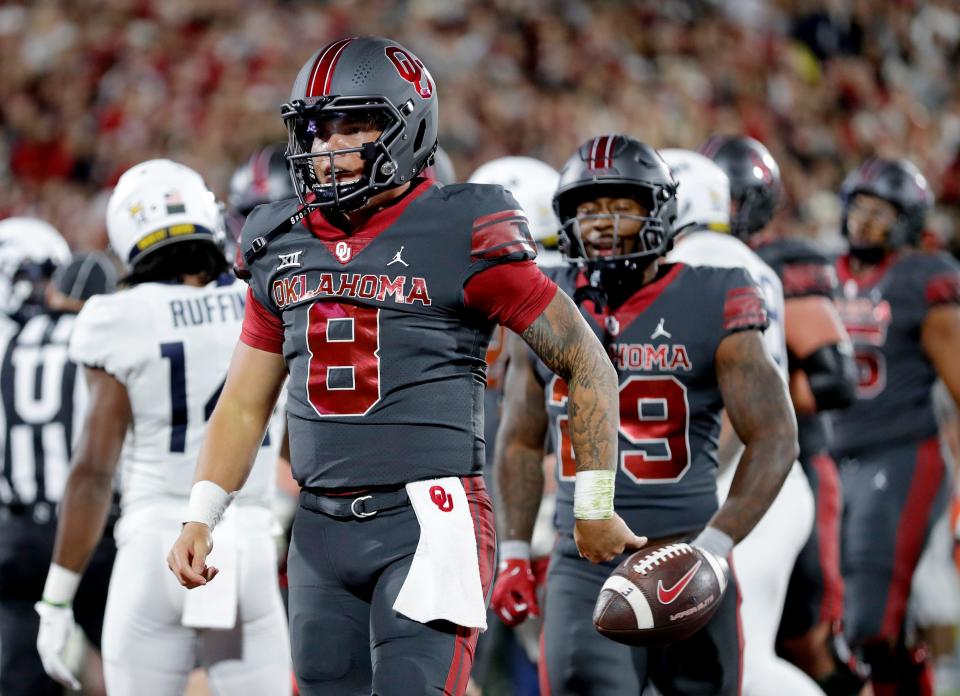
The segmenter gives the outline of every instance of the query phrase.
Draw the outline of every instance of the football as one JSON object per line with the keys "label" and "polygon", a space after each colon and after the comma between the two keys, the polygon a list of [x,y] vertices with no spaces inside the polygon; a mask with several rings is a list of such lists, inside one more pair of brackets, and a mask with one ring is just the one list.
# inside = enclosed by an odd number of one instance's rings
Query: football
{"label": "football", "polygon": [[717,610],[726,587],[727,574],[726,562],[685,543],[674,543],[642,549],[632,554],[617,567],[603,585],[595,606],[593,620],[596,629],[604,636],[618,642],[636,646],[661,645],[686,638],[704,626]]}

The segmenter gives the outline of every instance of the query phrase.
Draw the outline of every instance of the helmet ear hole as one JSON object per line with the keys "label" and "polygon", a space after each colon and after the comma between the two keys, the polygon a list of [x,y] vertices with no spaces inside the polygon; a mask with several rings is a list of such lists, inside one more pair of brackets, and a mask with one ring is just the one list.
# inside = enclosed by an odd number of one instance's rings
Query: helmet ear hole
{"label": "helmet ear hole", "polygon": [[427,124],[425,118],[421,120],[418,129],[414,142],[414,152],[419,151],[423,143],[424,138],[426,133]]}

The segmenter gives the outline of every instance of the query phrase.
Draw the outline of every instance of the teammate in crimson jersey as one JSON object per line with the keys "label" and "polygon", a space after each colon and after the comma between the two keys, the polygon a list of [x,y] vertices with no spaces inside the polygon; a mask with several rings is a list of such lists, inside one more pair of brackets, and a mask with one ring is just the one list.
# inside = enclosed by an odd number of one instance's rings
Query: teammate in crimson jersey
{"label": "teammate in crimson jersey", "polygon": [[847,587],[846,628],[851,643],[871,666],[874,694],[930,694],[929,680],[917,651],[904,645],[904,615],[914,569],[934,521],[943,513],[948,497],[946,470],[930,393],[938,375],[956,402],[960,396],[960,267],[946,254],[920,252],[917,247],[934,198],[922,173],[908,160],[872,159],[850,175],[843,185],[844,228],[851,249],[836,262],[842,290],[837,306],[854,343],[859,379],[855,406],[836,414],[833,453],[839,463],[844,496],[842,551],[844,579]]}
{"label": "teammate in crimson jersey", "polygon": [[205,565],[212,527],[243,480],[277,394],[289,372],[287,416],[293,474],[302,487],[289,558],[290,622],[294,665],[301,694],[379,694],[464,693],[477,634],[485,625],[485,596],[493,577],[494,539],[491,504],[482,484],[484,355],[492,328],[499,322],[515,331],[570,384],[575,411],[571,425],[584,496],[576,529],[580,552],[600,562],[643,544],[612,511],[617,421],[615,376],[601,346],[571,301],[536,269],[534,243],[515,201],[499,187],[471,185],[438,186],[419,176],[437,146],[437,95],[433,78],[418,58],[391,40],[367,37],[340,40],[318,51],[304,64],[282,113],[289,132],[287,154],[297,198],[255,209],[244,226],[243,249],[250,279],[245,326],[221,397],[209,423],[186,524],[168,559],[174,574],[189,588],[207,583],[217,571]]}
{"label": "teammate in crimson jersey", "polygon": [[[656,543],[687,540],[722,559],[752,529],[776,495],[796,456],[796,433],[785,384],[762,341],[767,319],[762,293],[743,269],[700,268],[664,262],[677,213],[676,183],[656,150],[625,135],[595,137],[580,147],[564,167],[554,201],[571,264],[554,274],[559,286],[576,299],[590,328],[603,342],[619,376],[620,419],[616,506],[626,520]],[[702,631],[683,641],[650,649],[630,648],[602,637],[592,626],[592,612],[600,587],[621,557],[597,567],[582,561],[573,542],[574,477],[578,460],[570,446],[571,419],[575,411],[566,382],[514,340],[505,385],[505,407],[495,460],[502,503],[502,564],[493,599],[503,615],[520,622],[534,606],[528,544],[542,489],[540,463],[545,435],[552,437],[558,454],[557,541],[548,572],[540,688],[544,693],[589,695],[639,693],[650,683],[663,693],[736,694],[740,691],[741,653],[738,614],[739,594],[733,577],[717,614]],[[725,406],[746,448],[727,502],[718,511],[716,475],[720,410]]]}
{"label": "teammate in crimson jersey", "polygon": [[792,398],[798,421],[799,460],[815,495],[816,523],[794,566],[778,637],[782,649],[831,696],[843,696],[859,693],[863,677],[837,654],[846,654],[840,633],[844,595],[839,554],[841,493],[836,465],[829,454],[830,428],[825,411],[848,407],[854,400],[856,373],[849,338],[832,303],[838,286],[831,260],[803,238],[781,236],[768,229],[776,209],[782,187],[778,165],[764,145],[746,136],[713,136],[700,150],[716,162],[731,180],[731,233],[745,242],[775,271],[783,286],[784,308],[783,323]]}

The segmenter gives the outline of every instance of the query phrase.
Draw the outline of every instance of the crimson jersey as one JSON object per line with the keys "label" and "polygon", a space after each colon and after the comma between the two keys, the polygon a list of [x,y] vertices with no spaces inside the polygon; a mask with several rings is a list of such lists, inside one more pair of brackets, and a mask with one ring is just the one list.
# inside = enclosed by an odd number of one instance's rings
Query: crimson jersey
{"label": "crimson jersey", "polygon": [[[836,271],[831,260],[806,240],[801,238],[761,235],[752,248],[777,274],[783,285],[784,300],[787,304],[791,299],[818,296],[833,300],[840,290]],[[805,461],[814,454],[827,451],[830,443],[831,431],[827,414],[818,413],[798,415],[798,436],[801,462]],[[788,363],[795,360],[788,347]]]}
{"label": "crimson jersey", "polygon": [[[715,353],[721,341],[735,331],[766,329],[767,315],[762,293],[744,270],[663,263],[654,281],[642,288],[614,312],[596,312],[592,300],[581,302],[581,312],[607,349],[619,375],[620,426],[615,508],[635,532],[655,538],[701,529],[717,509],[716,450],[723,404],[715,369]],[[552,440],[558,454],[557,527],[561,534],[573,534],[573,496],[576,465],[568,431],[567,385],[539,360],[535,360],[535,371],[544,385]],[[577,267],[554,269],[556,283],[571,296],[588,281]]]}
{"label": "crimson jersey", "polygon": [[937,375],[920,342],[923,322],[931,308],[943,304],[960,304],[960,266],[947,254],[911,252],[891,258],[868,277],[858,281],[851,276],[847,257],[840,258],[837,263],[842,293],[836,304],[854,345],[859,378],[856,404],[834,415],[834,452],[842,456],[882,446],[922,440],[935,434],[938,430],[930,392]]}
{"label": "crimson jersey", "polygon": [[[322,488],[392,485],[434,477],[480,474],[484,460],[483,409],[487,344],[496,321],[522,332],[553,298],[553,285],[533,265],[536,250],[522,212],[511,196],[498,186],[458,185],[437,188],[430,180],[417,180],[402,199],[374,214],[364,225],[347,233],[331,225],[319,211],[298,221],[296,200],[258,207],[244,227],[243,249],[257,249],[256,241],[292,217],[293,227],[271,239],[267,248],[249,263],[251,298],[242,340],[255,348],[282,352],[288,368],[288,426],[293,473],[301,486]],[[519,277],[524,293],[513,283]]]}

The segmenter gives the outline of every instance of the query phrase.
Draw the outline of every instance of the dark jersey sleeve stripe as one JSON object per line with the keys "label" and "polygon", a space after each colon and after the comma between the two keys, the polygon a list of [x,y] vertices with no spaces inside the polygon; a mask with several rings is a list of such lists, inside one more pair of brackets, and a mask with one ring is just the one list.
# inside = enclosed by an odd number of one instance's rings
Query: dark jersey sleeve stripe
{"label": "dark jersey sleeve stripe", "polygon": [[785,265],[782,270],[782,276],[783,290],[785,299],[813,296],[821,296],[832,298],[838,286],[836,272],[833,267],[818,263],[791,263]]}
{"label": "dark jersey sleeve stripe", "polygon": [[728,332],[753,329],[765,329],[768,325],[768,317],[764,301],[760,289],[754,286],[732,288],[728,291],[725,299],[723,313],[723,330]]}
{"label": "dark jersey sleeve stripe", "polygon": [[933,306],[943,304],[956,304],[960,303],[960,274],[950,272],[938,274],[929,279],[926,286],[925,295],[926,301],[928,305]]}
{"label": "dark jersey sleeve stripe", "polygon": [[529,259],[536,255],[536,245],[529,231],[527,220],[521,209],[500,211],[474,219],[471,244],[471,261],[488,260],[515,254],[530,254]]}

